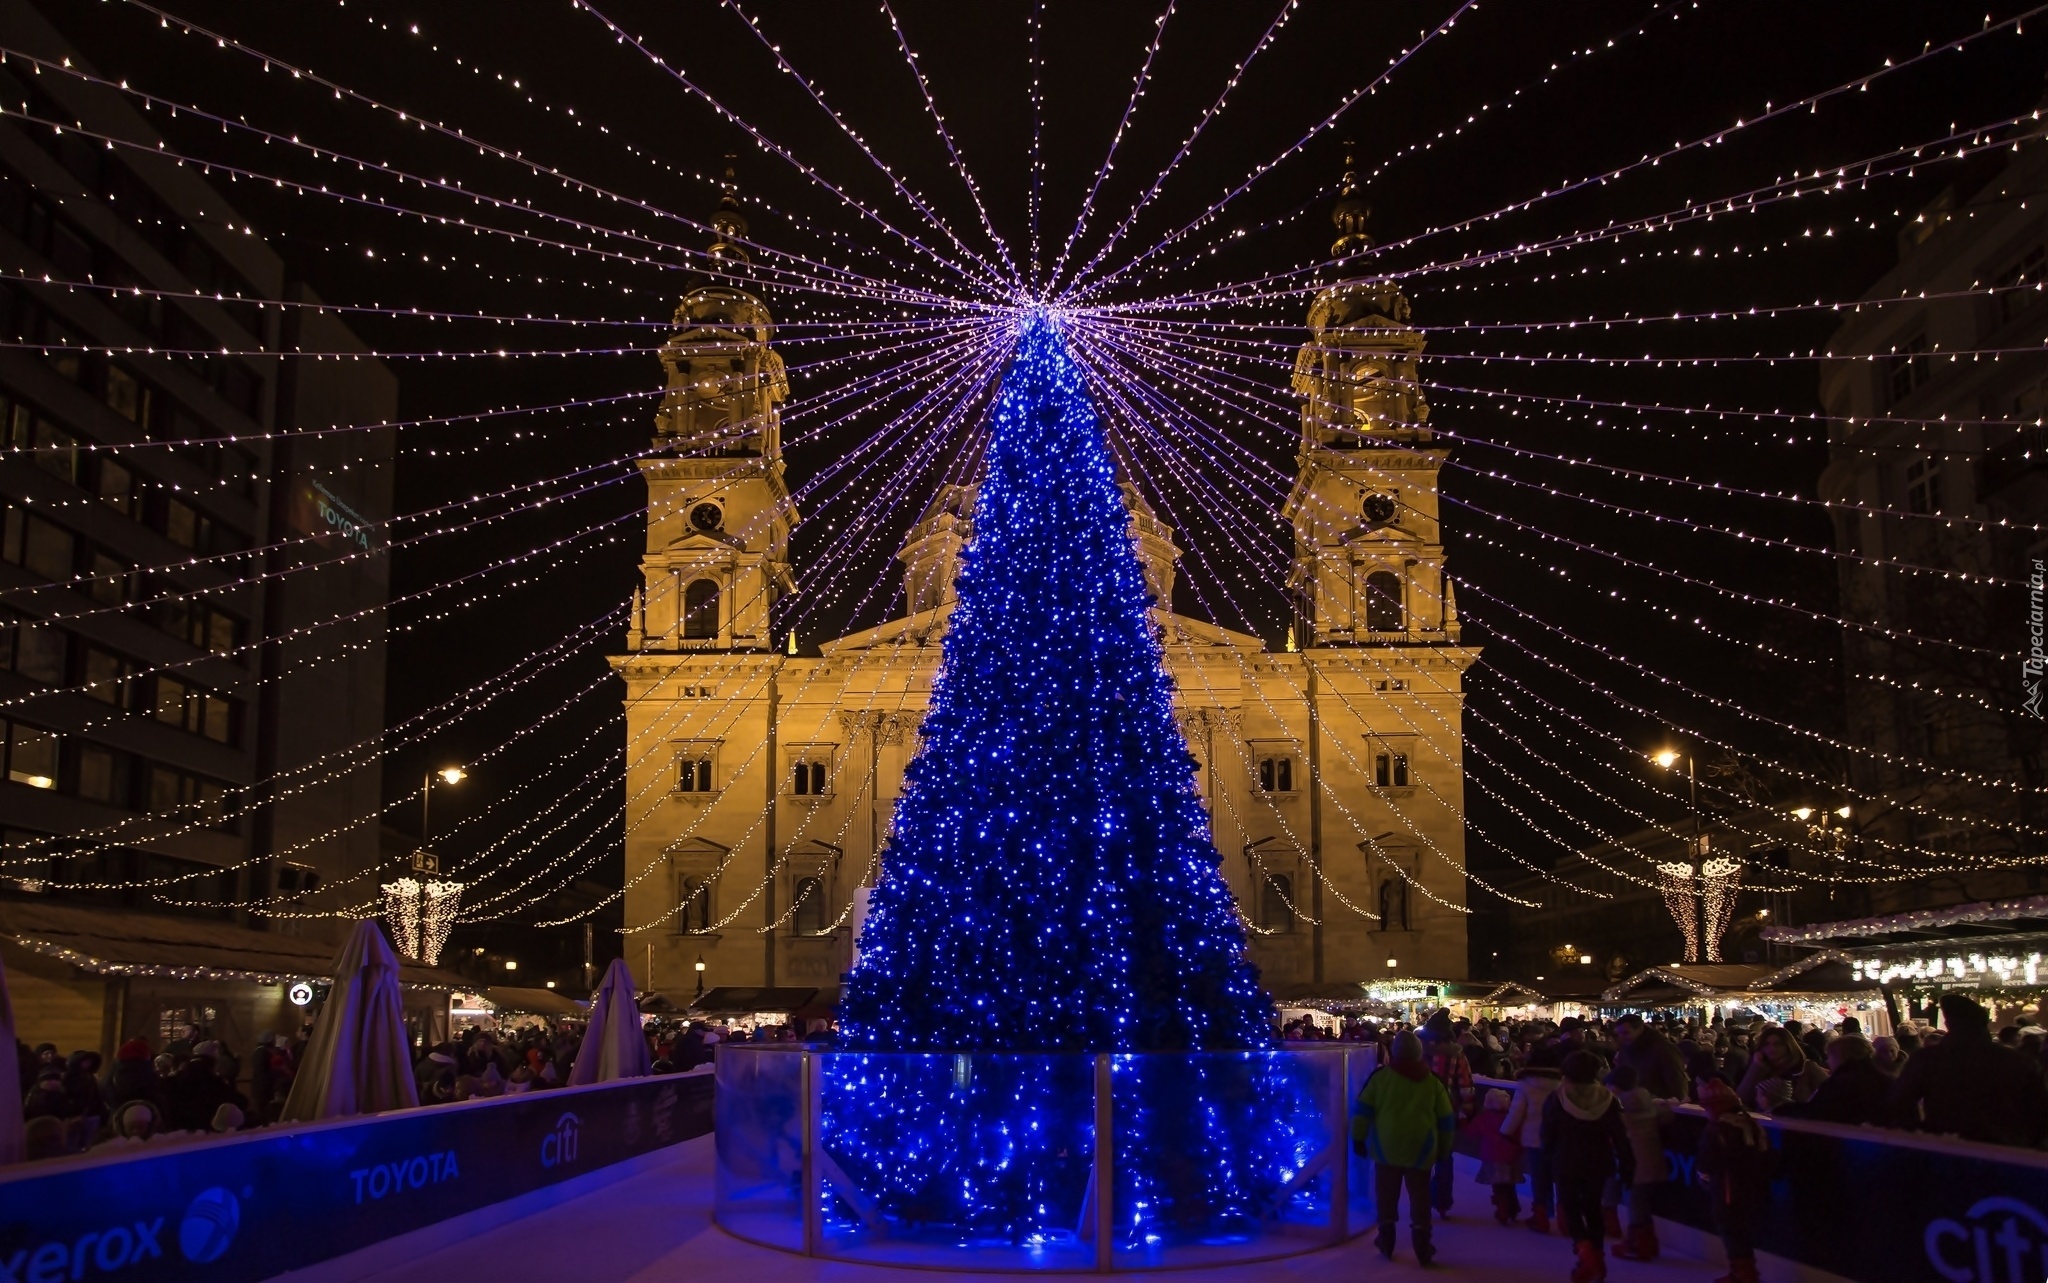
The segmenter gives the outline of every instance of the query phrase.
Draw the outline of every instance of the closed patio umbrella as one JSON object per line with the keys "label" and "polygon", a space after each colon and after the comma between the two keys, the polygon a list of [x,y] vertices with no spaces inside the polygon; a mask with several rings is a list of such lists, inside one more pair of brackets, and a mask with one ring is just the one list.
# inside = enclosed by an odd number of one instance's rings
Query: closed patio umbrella
{"label": "closed patio umbrella", "polygon": [[417,1106],[418,1099],[404,1023],[398,963],[375,920],[358,921],[335,964],[332,988],[316,1020],[314,1031],[282,1112],[281,1121],[308,1121]]}
{"label": "closed patio umbrella", "polygon": [[573,1086],[649,1075],[650,1057],[629,969],[623,959],[613,959],[593,999],[589,1024],[567,1080]]}
{"label": "closed patio umbrella", "polygon": [[19,1067],[16,1056],[16,1037],[14,1017],[7,985],[4,964],[0,964],[0,1166],[22,1161],[25,1155],[23,1110],[20,1105],[24,1095],[19,1079]]}

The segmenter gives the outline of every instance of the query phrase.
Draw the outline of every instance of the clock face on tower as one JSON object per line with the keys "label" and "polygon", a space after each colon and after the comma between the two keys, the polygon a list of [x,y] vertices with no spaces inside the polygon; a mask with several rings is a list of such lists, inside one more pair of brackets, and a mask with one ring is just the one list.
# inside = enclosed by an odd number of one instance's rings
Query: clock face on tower
{"label": "clock face on tower", "polygon": [[723,510],[720,505],[710,502],[696,504],[690,511],[689,518],[692,526],[699,531],[710,533],[718,531],[723,523]]}
{"label": "clock face on tower", "polygon": [[1365,496],[1362,506],[1364,516],[1370,521],[1376,524],[1386,524],[1394,519],[1397,509],[1395,499],[1390,495],[1382,493],[1375,493]]}

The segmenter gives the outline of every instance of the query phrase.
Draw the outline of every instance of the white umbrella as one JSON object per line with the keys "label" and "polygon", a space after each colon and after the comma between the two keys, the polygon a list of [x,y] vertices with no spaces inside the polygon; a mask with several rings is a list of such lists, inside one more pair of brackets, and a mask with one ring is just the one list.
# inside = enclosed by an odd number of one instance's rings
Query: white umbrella
{"label": "white umbrella", "polygon": [[16,1055],[15,1023],[3,965],[0,965],[0,1165],[22,1162],[25,1156],[24,1123],[20,1102],[24,1094],[19,1079],[19,1067]]}
{"label": "white umbrella", "polygon": [[308,1121],[417,1106],[418,1098],[404,1024],[398,963],[375,920],[358,921],[335,964],[332,988],[318,1015],[303,1063],[299,1066],[280,1120]]}
{"label": "white umbrella", "polygon": [[567,1080],[573,1086],[648,1075],[652,1069],[630,971],[623,959],[613,959],[594,997],[588,1026]]}

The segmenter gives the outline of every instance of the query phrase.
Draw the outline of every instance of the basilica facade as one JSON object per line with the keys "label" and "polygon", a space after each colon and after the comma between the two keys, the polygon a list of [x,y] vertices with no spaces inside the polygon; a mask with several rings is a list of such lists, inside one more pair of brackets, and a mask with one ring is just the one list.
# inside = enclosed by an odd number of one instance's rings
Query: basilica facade
{"label": "basilica facade", "polygon": [[[960,550],[971,537],[973,486],[942,488],[902,544],[904,616],[794,655],[770,633],[770,605],[796,587],[788,546],[798,516],[783,478],[778,407],[790,391],[768,311],[733,273],[687,294],[660,356],[668,379],[653,452],[640,463],[648,488],[647,540],[625,653],[611,659],[627,690],[625,953],[639,985],[686,1005],[698,985],[835,988],[851,965],[855,934],[937,674]],[[1265,981],[1278,997],[1360,997],[1363,984],[1397,978],[1456,979],[1466,975],[1461,681],[1478,652],[1463,645],[1441,540],[1437,479],[1446,451],[1434,445],[1415,371],[1424,339],[1408,322],[1408,302],[1391,282],[1341,279],[1314,299],[1291,384],[1303,408],[1296,478],[1284,506],[1296,548],[1287,590],[1297,617],[1284,646],[1157,609],[1178,709],[1225,871]],[[1160,603],[1170,603],[1178,553],[1173,533],[1127,483],[1133,542]],[[1365,207],[1349,180],[1334,214],[1339,262],[1366,248]],[[715,217],[717,255],[742,264],[746,224],[730,192]]]}

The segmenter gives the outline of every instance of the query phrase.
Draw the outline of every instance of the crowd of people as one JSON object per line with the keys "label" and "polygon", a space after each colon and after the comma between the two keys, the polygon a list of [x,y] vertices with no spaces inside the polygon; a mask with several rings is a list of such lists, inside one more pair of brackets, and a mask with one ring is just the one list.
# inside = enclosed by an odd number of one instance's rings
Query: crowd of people
{"label": "crowd of people", "polygon": [[[191,1139],[267,1126],[279,1121],[312,1032],[310,1023],[291,1036],[263,1033],[247,1054],[238,1054],[210,1030],[188,1024],[158,1050],[141,1035],[121,1044],[109,1066],[98,1051],[62,1052],[54,1043],[15,1046],[22,1085],[25,1149],[28,1160],[59,1157],[106,1147]],[[579,1021],[533,1022],[497,1031],[477,1027],[422,1049],[412,1070],[420,1104],[432,1105],[560,1087],[566,1083],[584,1032]],[[675,1021],[649,1026],[647,1036],[653,1073],[678,1073],[709,1064],[720,1041],[829,1042],[832,1033],[823,1021],[811,1021],[807,1030],[767,1024],[745,1031],[705,1021]]]}
{"label": "crowd of people", "polygon": [[[1693,1175],[1706,1188],[1731,1269],[1718,1283],[1756,1283],[1754,1231],[1772,1179],[1773,1151],[1758,1118],[1773,1117],[1924,1131],[1990,1144],[2039,1148],[2048,1142],[2048,1069],[2040,1026],[2009,1024],[1994,1033],[1987,1010],[1963,994],[1949,994],[1940,1001],[1941,1028],[1904,1027],[1893,1037],[1866,1038],[1853,1016],[1832,1029],[1751,1020],[1741,1023],[1627,1015],[1615,1021],[1462,1021],[1440,1010],[1418,1026],[1361,1021],[1320,1029],[1303,1019],[1282,1029],[1287,1041],[1343,1040],[1376,1045],[1378,1067],[1358,1095],[1352,1125],[1354,1148],[1373,1162],[1379,1251],[1394,1257],[1400,1195],[1407,1194],[1412,1251],[1423,1265],[1436,1257],[1431,1214],[1448,1215],[1453,1203],[1452,1151],[1461,1131],[1473,1143],[1496,1220],[1573,1241],[1572,1283],[1605,1280],[1608,1239],[1621,1259],[1655,1260],[1660,1250],[1650,1209],[1658,1186],[1674,1178],[1663,1135],[1677,1108],[1696,1104],[1706,1116]],[[1525,1186],[1532,1206],[1523,1219],[1520,1196]]]}
{"label": "crowd of people", "polygon": [[25,1092],[23,1107],[25,1148],[28,1159],[55,1157],[99,1147],[133,1145],[155,1140],[232,1132],[276,1121],[304,1051],[307,1030],[287,1039],[266,1032],[246,1056],[236,1054],[202,1028],[189,1025],[154,1051],[148,1037],[134,1037],[119,1045],[111,1065],[103,1066],[99,1051],[78,1050],[66,1055],[50,1042],[31,1047],[17,1042],[18,1067]]}

